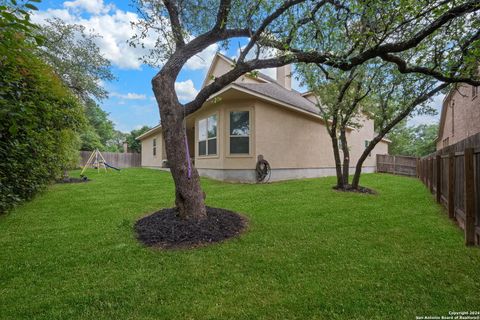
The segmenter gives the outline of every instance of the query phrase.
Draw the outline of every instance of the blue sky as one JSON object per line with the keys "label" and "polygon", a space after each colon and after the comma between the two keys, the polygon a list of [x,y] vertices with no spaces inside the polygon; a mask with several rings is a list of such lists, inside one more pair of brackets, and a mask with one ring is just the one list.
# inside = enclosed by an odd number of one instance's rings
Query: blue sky
{"label": "blue sky", "polygon": [[[154,100],[150,82],[158,70],[141,64],[139,58],[146,52],[141,49],[129,47],[126,42],[135,32],[130,25],[130,21],[138,18],[130,1],[90,0],[71,0],[67,1],[55,0],[44,0],[38,6],[40,10],[34,17],[34,21],[40,23],[46,19],[56,17],[68,22],[83,25],[89,31],[101,35],[97,42],[103,55],[112,62],[112,70],[117,79],[113,81],[103,83],[106,90],[110,92],[109,98],[99,103],[102,109],[109,113],[109,117],[120,131],[127,132],[145,125],[152,126],[158,124],[159,120],[158,108]],[[177,79],[176,88],[180,101],[185,102],[193,98],[200,88],[214,53],[220,49],[215,45],[210,47],[188,62]],[[237,54],[237,48],[245,43],[240,38],[232,42],[230,48],[221,52],[232,58]],[[438,116],[419,116],[410,120],[409,124],[430,123],[438,122]],[[438,97],[431,103],[438,109],[441,105],[442,97]],[[301,89],[294,80],[293,86],[297,89]],[[266,70],[268,74],[274,77],[272,70]]]}

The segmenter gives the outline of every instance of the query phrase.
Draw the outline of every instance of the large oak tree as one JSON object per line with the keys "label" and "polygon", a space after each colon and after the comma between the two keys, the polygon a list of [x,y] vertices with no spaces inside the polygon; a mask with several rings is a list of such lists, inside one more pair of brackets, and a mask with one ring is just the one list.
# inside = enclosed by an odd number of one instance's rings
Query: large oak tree
{"label": "large oak tree", "polygon": [[[294,0],[276,1],[254,0],[245,1],[211,0],[183,1],[179,0],[137,0],[137,6],[142,19],[135,24],[140,28],[137,38],[131,40],[133,45],[142,45],[144,39],[153,34],[159,36],[155,46],[144,60],[150,63],[160,65],[160,70],[152,80],[153,89],[160,111],[167,155],[175,185],[177,206],[180,216],[187,219],[200,219],[207,215],[197,170],[190,167],[185,144],[184,118],[202,107],[209,97],[242,75],[255,69],[276,67],[292,63],[313,63],[345,70],[349,70],[379,56],[397,65],[404,72],[417,72],[430,75],[444,81],[453,79],[473,83],[469,74],[452,73],[448,65],[439,67],[431,65],[417,55],[411,56],[398,54],[422,47],[421,54],[425,56],[434,53],[439,43],[448,44],[453,55],[462,43],[456,40],[472,36],[476,14],[480,9],[480,0],[460,1],[407,1],[379,1]],[[176,78],[188,60],[213,44],[228,45],[230,38],[246,38],[246,43],[231,70],[200,90],[193,100],[185,104],[180,103],[174,87]],[[261,51],[268,47],[276,49],[276,55],[261,59]]]}

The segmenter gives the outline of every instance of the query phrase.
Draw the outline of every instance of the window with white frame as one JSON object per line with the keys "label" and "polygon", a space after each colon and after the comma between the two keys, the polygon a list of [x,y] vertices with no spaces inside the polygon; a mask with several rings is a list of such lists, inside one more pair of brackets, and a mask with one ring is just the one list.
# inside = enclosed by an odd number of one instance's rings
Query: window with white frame
{"label": "window with white frame", "polygon": [[156,156],[156,138],[153,139],[153,144],[152,148],[153,156]]}
{"label": "window with white frame", "polygon": [[232,111],[229,116],[230,124],[229,136],[230,140],[230,154],[250,154],[250,115],[249,111]]}
{"label": "window with white frame", "polygon": [[199,120],[198,125],[198,132],[199,136],[198,143],[198,152],[199,156],[213,155],[217,155],[217,117],[215,114],[203,119]]}

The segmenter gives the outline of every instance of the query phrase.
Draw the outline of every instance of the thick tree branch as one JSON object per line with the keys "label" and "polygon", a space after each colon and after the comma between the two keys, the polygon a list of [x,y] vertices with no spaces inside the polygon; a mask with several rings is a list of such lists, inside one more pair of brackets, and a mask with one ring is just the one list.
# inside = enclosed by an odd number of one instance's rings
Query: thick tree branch
{"label": "thick tree branch", "polygon": [[228,17],[231,7],[231,0],[221,0],[218,11],[216,21],[216,23],[213,29],[217,31],[226,29]]}
{"label": "thick tree branch", "polygon": [[163,0],[163,2],[168,12],[169,19],[171,24],[172,32],[177,49],[182,48],[185,44],[185,43],[183,35],[183,29],[181,23],[180,23],[178,7],[177,2],[176,0]]}
{"label": "thick tree branch", "polygon": [[480,85],[480,81],[471,79],[472,78],[464,77],[447,76],[438,71],[428,68],[420,66],[409,66],[404,60],[397,56],[392,54],[384,54],[379,56],[382,60],[394,63],[397,65],[399,71],[404,74],[409,73],[419,73],[434,77],[440,81],[444,82],[453,83],[467,83],[472,85],[479,86]]}

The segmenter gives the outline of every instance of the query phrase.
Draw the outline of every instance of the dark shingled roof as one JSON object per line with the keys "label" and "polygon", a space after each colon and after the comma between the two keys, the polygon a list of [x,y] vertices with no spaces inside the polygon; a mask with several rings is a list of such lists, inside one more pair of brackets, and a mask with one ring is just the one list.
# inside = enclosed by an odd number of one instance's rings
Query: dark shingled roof
{"label": "dark shingled roof", "polygon": [[308,112],[318,115],[320,114],[319,110],[315,104],[309,100],[305,98],[299,93],[293,90],[292,91],[288,90],[280,85],[276,83],[234,83],[238,86],[263,95],[283,102]]}

